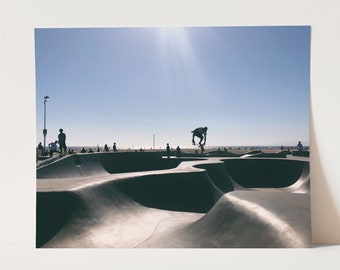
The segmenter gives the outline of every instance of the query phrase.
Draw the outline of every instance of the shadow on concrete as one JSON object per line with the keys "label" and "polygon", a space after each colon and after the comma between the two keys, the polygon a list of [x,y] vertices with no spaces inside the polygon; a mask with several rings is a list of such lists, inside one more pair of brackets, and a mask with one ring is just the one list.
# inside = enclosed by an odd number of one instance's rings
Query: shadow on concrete
{"label": "shadow on concrete", "polygon": [[[208,158],[204,159],[176,158],[164,159],[156,153],[103,153],[99,154],[67,156],[37,170],[37,187],[43,183],[51,183],[51,189],[37,192],[36,247],[55,248],[131,247],[175,247],[179,248],[218,247],[307,247],[311,246],[309,191],[301,188],[298,182],[309,182],[309,167],[304,166],[309,162],[298,160],[253,158],[249,159],[229,158]],[[56,186],[59,182],[76,181],[80,183],[78,188],[54,190],[52,183]],[[83,178],[88,182],[82,186]],[[139,170],[136,174],[130,173]]]}

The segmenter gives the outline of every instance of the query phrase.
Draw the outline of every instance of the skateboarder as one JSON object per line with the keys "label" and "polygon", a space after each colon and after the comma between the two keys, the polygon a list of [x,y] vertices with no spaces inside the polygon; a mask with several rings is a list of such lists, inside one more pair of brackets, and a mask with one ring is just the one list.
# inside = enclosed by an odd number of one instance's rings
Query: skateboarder
{"label": "skateboarder", "polygon": [[[198,144],[201,146],[204,146],[206,142],[207,130],[209,128],[205,127],[200,127],[198,128],[194,129],[196,130],[191,131],[193,134],[192,140],[192,144],[194,145],[196,144],[195,141],[195,137],[201,138],[200,139],[200,140]],[[202,143],[203,140],[203,145]]]}

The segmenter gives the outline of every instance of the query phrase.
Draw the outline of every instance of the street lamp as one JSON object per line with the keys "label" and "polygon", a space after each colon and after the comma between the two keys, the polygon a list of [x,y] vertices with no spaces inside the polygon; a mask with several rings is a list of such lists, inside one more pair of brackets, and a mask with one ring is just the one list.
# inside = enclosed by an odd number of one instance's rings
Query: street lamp
{"label": "street lamp", "polygon": [[44,139],[44,155],[45,153],[46,137],[47,133],[46,124],[46,106],[47,100],[49,97],[50,96],[45,96],[44,99],[44,127],[43,131]]}

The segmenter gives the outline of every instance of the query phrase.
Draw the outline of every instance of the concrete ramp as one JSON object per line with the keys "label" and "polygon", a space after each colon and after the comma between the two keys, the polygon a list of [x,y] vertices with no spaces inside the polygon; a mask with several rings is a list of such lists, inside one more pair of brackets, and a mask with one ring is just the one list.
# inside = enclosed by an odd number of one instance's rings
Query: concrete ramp
{"label": "concrete ramp", "polygon": [[227,170],[235,181],[240,185],[246,188],[281,188],[290,186],[297,182],[298,180],[304,172],[306,164],[310,162],[285,159],[255,158],[249,159],[225,159],[224,162]]}
{"label": "concrete ramp", "polygon": [[311,230],[309,216],[310,211],[309,204],[309,196],[298,194],[285,194],[281,192],[269,191],[235,191],[224,195],[206,215],[196,221],[184,223],[179,222],[176,224],[169,225],[170,221],[160,225],[152,236],[137,247],[147,247],[170,248],[180,247],[185,248],[302,248],[311,247],[312,243],[311,238]]}
{"label": "concrete ramp", "polygon": [[68,155],[55,160],[55,162],[50,163],[46,166],[39,167],[37,170],[37,179],[50,178],[63,178],[89,176],[96,176],[115,173],[158,170],[173,168],[179,165],[180,161],[176,159],[170,159],[166,160],[162,158],[161,154],[156,152],[119,152],[117,153],[110,152],[106,153],[94,153],[82,154]]}
{"label": "concrete ramp", "polygon": [[309,180],[309,161],[263,158],[240,159],[236,157],[176,158],[164,158],[156,153],[101,153],[68,156],[37,169],[37,211],[36,244],[37,248],[101,248],[105,247],[132,248],[164,248],[173,247],[180,248],[279,247],[311,247]]}
{"label": "concrete ramp", "polygon": [[76,248],[101,247],[134,247],[138,245],[150,236],[160,223],[167,219],[196,221],[214,205],[214,189],[203,171],[192,174],[187,173],[155,175],[127,178],[123,180],[110,181],[63,192],[38,192],[37,197],[37,247],[72,247]]}

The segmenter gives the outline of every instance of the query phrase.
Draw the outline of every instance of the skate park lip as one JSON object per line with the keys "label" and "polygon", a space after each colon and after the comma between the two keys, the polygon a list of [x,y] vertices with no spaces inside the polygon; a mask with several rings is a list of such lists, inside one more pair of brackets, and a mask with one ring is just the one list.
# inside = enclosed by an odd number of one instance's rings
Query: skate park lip
{"label": "skate park lip", "polygon": [[[256,243],[254,247],[306,247],[311,245],[309,226],[309,161],[305,159],[297,159],[257,157],[234,157],[208,156],[164,157],[159,153],[122,153],[69,154],[37,169],[37,247],[192,247],[250,247]],[[222,230],[212,235],[211,229],[221,222],[217,218],[223,208],[234,220],[246,217],[254,221],[258,230],[246,239],[233,239]],[[136,222],[140,222],[142,227],[151,234],[126,232],[136,238],[128,240],[119,239],[107,241],[98,225],[93,226],[93,220],[97,220],[99,214],[90,210],[94,205],[100,209],[100,217],[105,219],[105,230],[112,230],[114,234]],[[81,219],[93,231],[98,232],[96,237],[88,236],[88,232],[83,232],[83,225],[75,225]],[[303,207],[304,218],[292,218],[289,212],[293,206],[300,215]],[[116,217],[122,215],[126,222],[106,221],[109,215],[112,219],[113,212]],[[71,235],[80,230],[85,236],[83,240],[75,240]],[[264,236],[263,232],[269,229],[277,233],[277,236]],[[269,220],[268,216],[281,216],[275,224]],[[158,220],[152,225],[142,221],[149,218]],[[196,229],[202,237],[198,241],[192,234]],[[261,239],[255,241],[248,238],[261,234]],[[142,214],[141,219],[135,220],[139,214],[131,215],[135,210]],[[281,205],[280,214],[273,205]],[[217,241],[222,234],[225,240]],[[248,227],[241,226],[241,229],[248,231]],[[295,201],[303,201],[300,207]],[[233,227],[228,220],[223,222]],[[265,217],[259,213],[270,213]],[[249,211],[255,207],[257,211]],[[94,197],[99,200],[93,202]]]}
{"label": "skate park lip", "polygon": [[[107,181],[126,179],[140,177],[146,175],[159,175],[173,173],[185,173],[198,172],[206,169],[205,164],[209,164],[224,163],[228,170],[232,175],[235,182],[247,188],[282,188],[287,187],[293,184],[300,178],[303,173],[303,167],[310,163],[307,159],[294,159],[270,158],[256,158],[257,154],[251,159],[246,158],[251,156],[247,154],[236,158],[232,157],[209,156],[170,158],[170,159],[162,157],[161,153],[137,153],[123,152],[121,153],[106,153],[84,154],[70,155],[56,159],[55,161],[37,169],[37,192],[52,191],[64,191],[101,183]],[[258,182],[250,185],[246,179],[249,175]]]}

